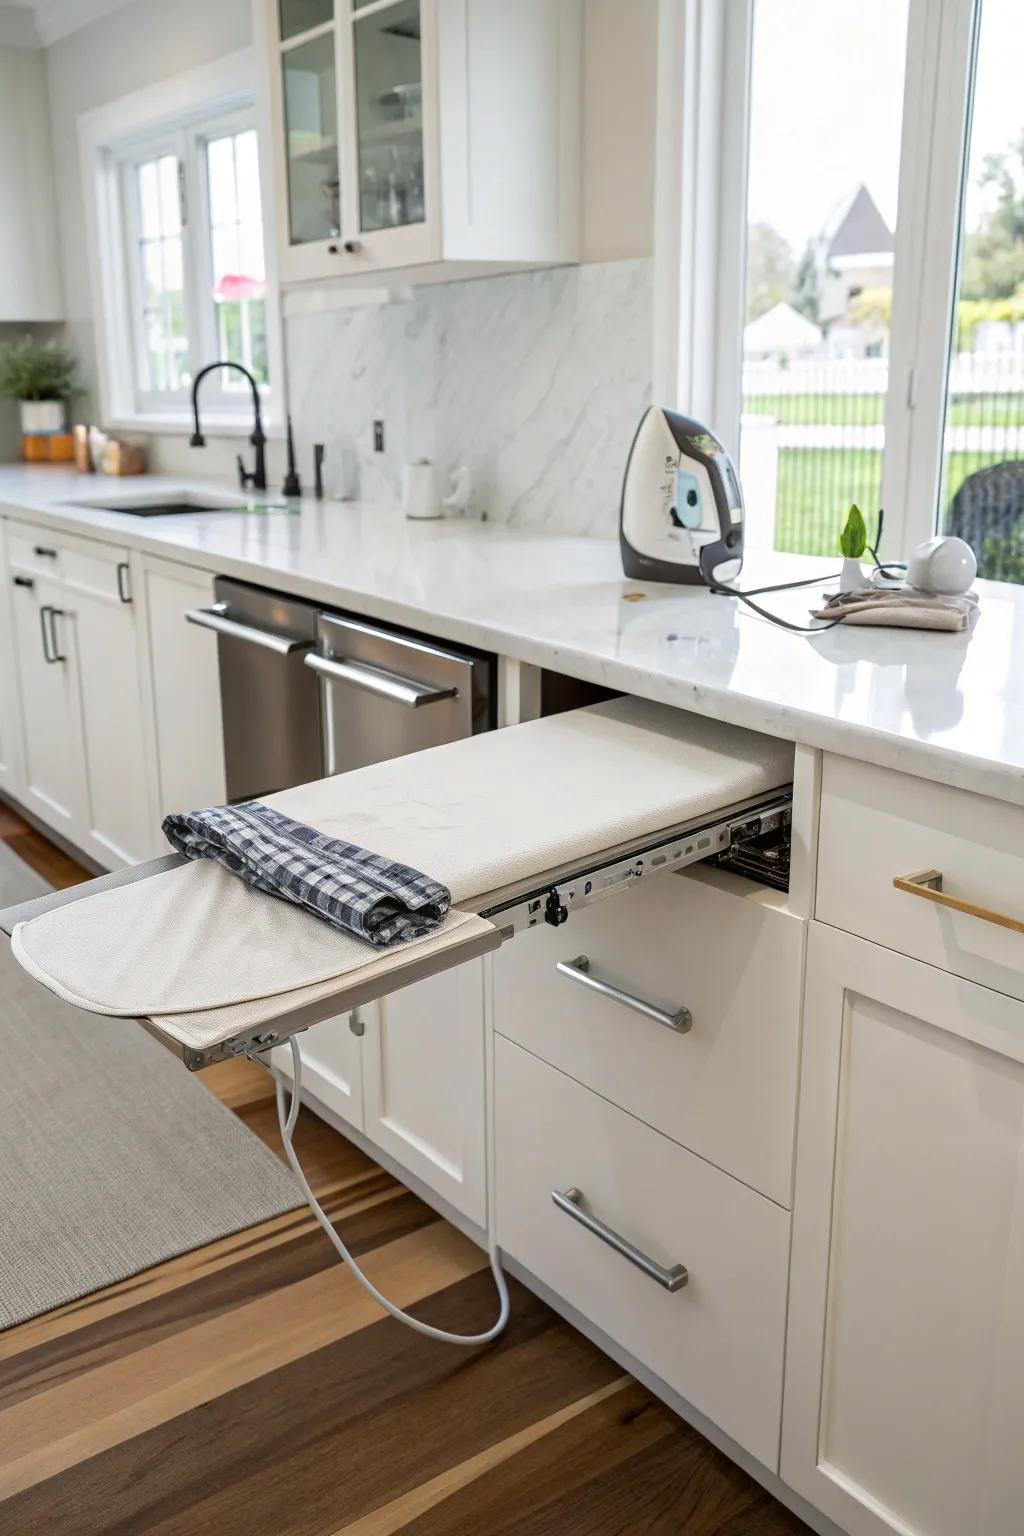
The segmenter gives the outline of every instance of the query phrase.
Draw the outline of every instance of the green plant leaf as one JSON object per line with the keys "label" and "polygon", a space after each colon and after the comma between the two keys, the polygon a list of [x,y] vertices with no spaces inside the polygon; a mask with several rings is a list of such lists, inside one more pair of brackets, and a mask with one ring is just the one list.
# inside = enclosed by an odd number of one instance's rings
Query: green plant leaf
{"label": "green plant leaf", "polygon": [[839,547],[844,556],[860,560],[867,546],[867,532],[863,515],[855,503],[850,509],[845,525],[839,536]]}

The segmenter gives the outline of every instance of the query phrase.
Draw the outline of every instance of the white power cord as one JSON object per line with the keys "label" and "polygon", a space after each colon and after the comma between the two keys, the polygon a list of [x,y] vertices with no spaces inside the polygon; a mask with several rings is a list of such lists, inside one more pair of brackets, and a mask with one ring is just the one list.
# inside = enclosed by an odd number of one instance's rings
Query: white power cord
{"label": "white power cord", "polygon": [[510,1299],[507,1285],[496,1250],[490,1246],[490,1263],[500,1302],[498,1321],[486,1332],[475,1335],[454,1334],[421,1321],[393,1304],[381,1294],[359,1267],[320,1205],[305,1176],[293,1146],[293,1133],[301,1102],[301,1056],[297,1037],[291,1036],[290,1043],[293,1071],[290,1103],[286,1111],[284,1082],[279,1074],[274,1074],[279,1125],[288,1162],[308,1204],[342,1261],[347,1264],[359,1283],[388,1314],[421,1334],[442,1342],[471,1347],[490,1343],[502,1333],[509,1319]]}

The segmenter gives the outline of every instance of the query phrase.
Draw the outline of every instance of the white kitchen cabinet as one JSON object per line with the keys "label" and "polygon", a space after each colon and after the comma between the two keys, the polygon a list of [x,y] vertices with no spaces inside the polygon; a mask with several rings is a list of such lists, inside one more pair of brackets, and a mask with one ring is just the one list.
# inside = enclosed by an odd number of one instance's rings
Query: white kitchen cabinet
{"label": "white kitchen cabinet", "polygon": [[0,227],[0,322],[54,321],[63,318],[63,299],[50,134],[45,55],[41,49],[0,47],[0,139],[9,149],[0,159],[0,205],[4,209]]}
{"label": "white kitchen cabinet", "polygon": [[20,794],[22,778],[21,759],[21,725],[19,715],[17,656],[15,645],[12,599],[13,590],[8,575],[6,522],[0,517],[0,610],[0,788],[13,796]]}
{"label": "white kitchen cabinet", "polygon": [[[304,1032],[300,1038],[303,1085],[322,1105],[358,1131],[364,1130],[362,1041],[368,1009],[356,1009],[350,1014],[342,1014],[322,1021]],[[280,1046],[271,1053],[273,1064],[288,1080],[292,1079],[290,1047]]]}
{"label": "white kitchen cabinet", "polygon": [[782,1454],[782,1478],[852,1536],[965,1536],[1017,1536],[1024,1527],[1024,1483],[1019,1455],[1024,1396],[1024,1007],[1022,1002],[819,923],[811,925],[806,990]]}
{"label": "white kitchen cabinet", "polygon": [[769,1469],[777,1468],[782,1391],[790,1221],[788,1212],[500,1035],[495,1041],[496,1233],[501,1249],[719,1426]]}
{"label": "white kitchen cabinet", "polygon": [[[416,984],[374,1003],[316,1025],[301,1036],[303,1083],[322,1106],[365,1135],[369,1141],[479,1227],[486,1227],[485,1072],[483,970],[478,960]],[[273,1052],[274,1065],[290,1078],[290,1050],[281,1046]]]}
{"label": "white kitchen cabinet", "polygon": [[105,866],[121,866],[142,860],[150,853],[152,818],[145,760],[135,615],[130,587],[128,551],[94,541],[64,540],[61,547],[61,602],[76,652],[85,778],[85,824],[76,840]]}
{"label": "white kitchen cabinet", "polygon": [[208,606],[214,601],[214,577],[205,572],[145,555],[133,565],[141,623],[142,667],[149,684],[146,702],[153,753],[155,812],[153,820],[154,854],[167,851],[158,825],[169,812],[223,803],[226,796],[220,685],[216,634],[185,621],[187,610]]}
{"label": "white kitchen cabinet", "polygon": [[482,962],[475,960],[395,993],[364,1012],[367,1030],[363,1038],[364,1134],[480,1227],[486,1226],[485,1129],[485,1060]]}
{"label": "white kitchen cabinet", "polygon": [[24,804],[48,825],[77,844],[81,842],[88,817],[84,749],[75,626],[65,615],[60,581],[22,569],[10,557],[8,569],[13,615],[14,645],[18,676],[23,764],[21,794]]}
{"label": "white kitchen cabinet", "polygon": [[127,550],[114,546],[12,522],[7,526],[7,576],[12,603],[23,756],[19,796],[40,818],[105,867],[120,867],[150,854],[152,815],[145,753],[136,628]]}
{"label": "white kitchen cabinet", "polygon": [[369,281],[399,270],[409,278],[455,275],[455,268],[489,270],[578,259],[582,0],[363,0],[260,0],[268,80],[281,278],[286,282],[341,277]]}

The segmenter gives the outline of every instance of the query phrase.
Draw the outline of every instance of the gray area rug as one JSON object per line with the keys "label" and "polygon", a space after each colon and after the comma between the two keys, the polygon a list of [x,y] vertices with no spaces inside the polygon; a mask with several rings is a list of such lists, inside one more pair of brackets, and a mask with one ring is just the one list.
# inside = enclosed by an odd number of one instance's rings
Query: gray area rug
{"label": "gray area rug", "polygon": [[[0,934],[0,1150],[4,1175],[0,1204],[0,1331],[161,1262],[297,1207],[303,1202],[287,1168],[204,1084],[134,1022],[94,1016],[60,1002],[22,971],[10,954],[8,938]],[[46,883],[0,843],[0,908],[44,893]]]}

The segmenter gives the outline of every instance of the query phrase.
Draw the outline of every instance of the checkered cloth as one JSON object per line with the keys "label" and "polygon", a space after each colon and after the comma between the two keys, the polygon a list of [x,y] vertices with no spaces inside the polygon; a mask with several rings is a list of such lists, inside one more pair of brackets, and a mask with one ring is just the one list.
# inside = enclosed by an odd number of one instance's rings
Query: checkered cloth
{"label": "checkered cloth", "polygon": [[293,902],[336,928],[346,930],[378,948],[422,937],[437,928],[449,911],[451,900],[449,889],[420,872],[359,847],[327,836],[257,801],[168,815],[162,829],[174,848],[190,859],[212,858],[247,883],[271,895]]}

